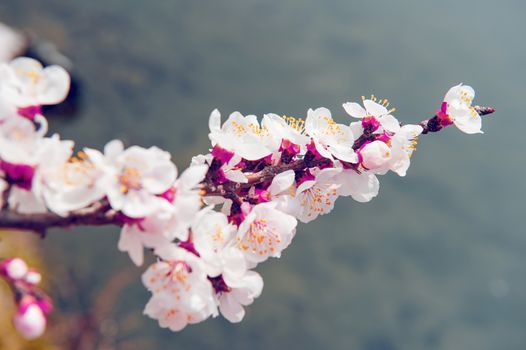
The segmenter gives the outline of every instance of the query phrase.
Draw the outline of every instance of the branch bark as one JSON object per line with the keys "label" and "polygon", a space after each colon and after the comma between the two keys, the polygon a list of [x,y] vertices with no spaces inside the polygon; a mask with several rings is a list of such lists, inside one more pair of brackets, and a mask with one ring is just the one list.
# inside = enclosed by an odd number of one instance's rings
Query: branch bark
{"label": "branch bark", "polygon": [[19,213],[9,210],[4,210],[0,211],[0,229],[6,229],[27,230],[44,235],[47,229],[56,227],[64,228],[83,225],[93,226],[112,225],[122,226],[122,224],[118,217],[118,213],[110,207],[107,203],[97,202],[91,206],[77,211],[72,212],[67,216],[63,217],[50,212],[38,214],[25,214]]}

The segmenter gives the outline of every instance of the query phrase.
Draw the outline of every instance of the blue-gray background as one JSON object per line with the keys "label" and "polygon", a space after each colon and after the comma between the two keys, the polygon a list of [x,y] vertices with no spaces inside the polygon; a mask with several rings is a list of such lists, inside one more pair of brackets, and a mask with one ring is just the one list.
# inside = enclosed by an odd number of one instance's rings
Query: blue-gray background
{"label": "blue-gray background", "polygon": [[[211,109],[218,107],[225,114],[235,110],[260,115],[266,111],[302,117],[308,107],[326,106],[346,122],[340,103],[373,93],[394,102],[399,120],[415,122],[433,114],[447,88],[462,81],[476,87],[476,103],[493,105],[499,112],[484,121],[485,135],[468,136],[451,127],[440,134],[422,137],[406,178],[389,175],[382,178],[380,196],[367,205],[340,198],[333,212],[308,225],[300,225],[296,239],[280,260],[272,260],[258,268],[265,280],[263,295],[250,307],[242,324],[232,325],[218,317],[175,334],[157,327],[155,322],[139,315],[148,296],[139,283],[140,268],[134,272],[137,277],[117,298],[111,316],[117,323],[111,328],[119,349],[353,349],[376,350],[415,349],[526,349],[526,233],[524,228],[525,162],[525,121],[526,3],[518,0],[488,1],[452,1],[240,0],[214,1],[72,0],[1,0],[0,21],[35,32],[41,38],[55,43],[74,63],[82,98],[78,113],[70,118],[51,119],[52,129],[84,146],[100,147],[111,138],[123,138],[128,144],[157,145],[170,151],[181,170],[193,155],[208,150],[207,121]],[[58,302],[63,311],[87,308],[114,272],[130,265],[128,258],[117,250],[118,229],[107,228],[52,232],[43,243],[52,271],[68,266],[72,269],[83,296]],[[133,326],[125,326],[131,316]]]}

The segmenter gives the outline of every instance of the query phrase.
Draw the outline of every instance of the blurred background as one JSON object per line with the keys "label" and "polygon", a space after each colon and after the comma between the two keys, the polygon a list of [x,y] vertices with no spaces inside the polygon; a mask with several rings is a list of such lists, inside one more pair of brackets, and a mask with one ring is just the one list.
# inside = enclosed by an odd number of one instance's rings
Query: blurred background
{"label": "blurred background", "polygon": [[[308,225],[300,225],[296,239],[280,260],[273,259],[257,269],[266,280],[262,296],[249,308],[244,321],[234,326],[220,317],[175,333],[159,328],[156,322],[141,315],[148,296],[139,279],[142,269],[134,268],[126,255],[117,251],[118,228],[85,228],[52,232],[43,241],[26,234],[3,234],[0,248],[32,255],[43,266],[48,289],[57,301],[47,338],[29,344],[18,342],[8,326],[0,328],[0,349],[20,349],[323,349],[399,350],[404,349],[526,349],[526,244],[524,196],[526,192],[525,119],[522,109],[526,94],[525,1],[469,1],[227,0],[223,1],[61,0],[1,0],[0,21],[32,34],[35,42],[49,42],[71,60],[76,83],[72,108],[48,111],[52,130],[85,146],[102,147],[109,139],[122,138],[127,144],[156,145],[170,151],[181,171],[194,155],[208,151],[208,115],[217,106],[225,115],[237,109],[245,114],[276,113],[302,117],[309,107],[328,106],[340,122],[349,122],[340,105],[372,93],[392,101],[402,122],[416,122],[433,115],[448,88],[462,82],[476,87],[476,103],[494,106],[498,112],[484,120],[485,135],[468,136],[453,128],[421,138],[407,177],[383,176],[379,197],[364,205],[341,198],[333,212]],[[2,305],[2,318],[10,315]]]}

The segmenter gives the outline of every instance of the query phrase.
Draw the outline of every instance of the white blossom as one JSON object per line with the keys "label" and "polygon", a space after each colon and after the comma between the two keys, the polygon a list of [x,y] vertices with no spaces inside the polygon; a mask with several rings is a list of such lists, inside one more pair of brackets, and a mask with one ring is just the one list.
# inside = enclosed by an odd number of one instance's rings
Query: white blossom
{"label": "white blossom", "polygon": [[34,165],[38,163],[40,155],[39,149],[40,149],[44,135],[48,131],[44,128],[36,129],[33,123],[29,119],[18,117],[8,118],[0,123],[0,158],[11,163],[18,164],[23,164]]}
{"label": "white blossom", "polygon": [[444,101],[447,105],[446,113],[453,122],[460,130],[468,134],[482,133],[481,128],[482,121],[479,115],[471,104],[475,96],[475,90],[470,86],[460,84],[453,87],[445,94]]}
{"label": "white blossom", "polygon": [[205,208],[192,225],[192,241],[197,252],[205,263],[208,276],[212,277],[215,282],[217,300],[221,312],[230,322],[240,322],[244,315],[243,306],[249,305],[261,292],[263,283],[261,278],[257,273],[247,270],[247,264],[244,253],[237,247],[231,244],[237,231],[233,225],[228,223],[227,217],[222,213],[214,211],[210,208]]}
{"label": "white blossom", "polygon": [[275,203],[263,203],[254,206],[239,227],[236,238],[237,242],[237,247],[243,251],[247,260],[252,263],[256,264],[266,260],[269,257],[280,257],[281,253],[290,243],[295,234],[297,222],[295,218],[276,209],[275,208]]}
{"label": "white blossom", "polygon": [[35,214],[48,212],[44,202],[43,198],[37,196],[34,192],[15,186],[13,186],[10,191],[8,199],[8,204],[11,209],[19,213],[24,214]]}
{"label": "white blossom", "polygon": [[[73,142],[68,140],[60,140],[58,135],[53,135],[53,137],[43,138],[38,144],[38,148],[33,151],[31,161],[35,163],[35,168],[30,189],[25,189],[14,186],[11,191],[8,199],[10,207],[21,213],[32,214],[46,212],[48,207],[61,209],[60,197],[54,197],[54,188],[49,186],[57,185],[52,181],[48,182],[48,178],[51,180],[50,174],[55,174],[61,169],[72,154]],[[61,210],[57,210],[57,214],[65,215],[67,213]],[[46,204],[46,199],[52,200]],[[56,203],[52,199],[57,199]]]}
{"label": "white blossom", "polygon": [[102,166],[100,162],[93,161],[90,154],[96,157],[102,157],[99,151],[87,149],[83,152],[81,152],[75,157],[70,157],[68,153],[55,167],[49,167],[43,178],[45,185],[42,190],[46,204],[50,210],[60,215],[67,215],[68,212],[83,208],[103,198],[106,195],[103,181],[98,181],[107,176],[106,172],[107,168]]}
{"label": "white blossom", "polygon": [[261,293],[263,286],[263,281],[260,275],[253,271],[248,271],[244,274],[235,280],[225,278],[225,281],[229,288],[229,290],[219,294],[218,299],[220,312],[226,319],[233,323],[240,322],[244,317],[245,313],[244,306],[250,305]]}
{"label": "white blossom", "polygon": [[410,159],[416,147],[418,137],[422,132],[422,127],[418,125],[403,125],[400,129],[390,140],[391,146],[391,153],[392,155],[388,163],[389,169],[395,172],[400,176],[405,176],[410,164]]}
{"label": "white blossom", "polygon": [[325,169],[315,171],[315,179],[305,181],[298,186],[295,195],[300,205],[300,211],[297,217],[301,222],[307,223],[315,219],[320,215],[328,214],[333,208],[338,195],[338,190],[341,185],[334,181],[334,177],[338,175],[342,170],[339,168],[327,168]]}
{"label": "white blossom", "polygon": [[211,113],[209,123],[210,132],[209,137],[213,146],[218,145],[223,148],[233,152],[245,159],[250,160],[257,160],[272,154],[272,151],[263,144],[262,135],[266,134],[267,130],[261,127],[256,116],[252,115],[244,116],[239,112],[235,112],[231,114],[225,123],[221,126],[221,115],[217,109]]}
{"label": "white blossom", "polygon": [[348,102],[343,104],[343,107],[348,114],[353,117],[361,119],[369,117],[373,117],[377,120],[384,130],[391,132],[397,132],[400,127],[398,120],[390,114],[394,109],[388,110],[384,104],[380,104],[375,101],[371,99],[363,99],[364,108],[359,104],[355,102]]}
{"label": "white blossom", "polygon": [[331,160],[335,158],[347,162],[356,163],[358,159],[352,147],[354,142],[354,137],[349,126],[337,123],[333,120],[330,111],[322,107],[314,110],[309,109],[305,123],[305,133],[311,137],[318,152],[322,156]]}
{"label": "white blossom", "polygon": [[344,169],[335,177],[334,181],[341,185],[338,189],[338,195],[345,196],[350,196],[355,200],[359,202],[367,202],[376,197],[379,191],[379,182],[377,177],[373,173],[365,171],[360,173],[353,169]]}
{"label": "white blossom", "polygon": [[296,145],[300,146],[301,153],[305,153],[306,147],[310,141],[309,137],[305,135],[305,123],[302,119],[290,117],[281,117],[275,114],[270,113],[263,116],[262,125],[263,130],[268,131],[262,135],[264,135],[264,141],[267,147],[274,152],[278,152],[284,139]]}
{"label": "white blossom", "polygon": [[170,244],[171,240],[165,237],[166,223],[162,218],[157,215],[152,215],[133,223],[128,223],[123,226],[118,244],[118,249],[129,254],[131,260],[138,266],[142,265],[144,260],[144,248],[149,248],[156,249]]}
{"label": "white blossom", "polygon": [[295,174],[293,170],[288,170],[275,176],[267,190],[269,192],[271,201],[276,204],[276,209],[293,216],[297,218],[301,210],[301,205],[296,196],[296,191]]}
{"label": "white blossom", "polygon": [[0,71],[0,95],[8,102],[18,107],[22,107],[57,104],[63,101],[66,97],[68,93],[70,85],[70,79],[69,75],[62,67],[54,65],[50,66],[44,68],[41,63],[33,59],[25,57],[19,57],[9,63],[4,65]]}
{"label": "white blossom", "polygon": [[[220,212],[216,212],[209,207],[204,209],[195,219],[191,227],[192,237],[192,241],[196,250],[202,259],[212,265],[219,263],[219,256],[227,245],[233,242],[237,229],[234,225],[230,224],[226,215]],[[209,275],[216,276],[222,272],[209,272]],[[221,266],[214,266],[217,270],[221,270]]]}
{"label": "white blossom", "polygon": [[208,165],[202,164],[200,165],[192,165],[184,171],[174,185],[173,211],[169,213],[171,217],[170,227],[166,234],[168,238],[172,239],[177,238],[185,241],[188,237],[188,230],[202,206],[202,200],[203,194],[199,185],[203,180],[208,169]]}
{"label": "white blossom", "polygon": [[176,166],[170,161],[170,154],[155,147],[145,148],[133,146],[125,150],[121,142],[115,141],[105,146],[104,158],[90,157],[96,165],[107,168],[107,175],[101,179],[101,186],[106,189],[106,194],[113,209],[121,211],[125,215],[132,218],[144,218],[159,210],[166,208],[166,200],[160,196],[174,184],[177,174]]}
{"label": "white blossom", "polygon": [[200,322],[211,316],[217,316],[217,307],[214,299],[212,286],[206,274],[203,262],[196,256],[182,248],[173,245],[169,245],[155,251],[163,260],[151,265],[142,277],[143,283],[153,295],[145,308],[144,313],[150,317],[158,320],[161,327],[177,331],[183,329],[186,325]]}

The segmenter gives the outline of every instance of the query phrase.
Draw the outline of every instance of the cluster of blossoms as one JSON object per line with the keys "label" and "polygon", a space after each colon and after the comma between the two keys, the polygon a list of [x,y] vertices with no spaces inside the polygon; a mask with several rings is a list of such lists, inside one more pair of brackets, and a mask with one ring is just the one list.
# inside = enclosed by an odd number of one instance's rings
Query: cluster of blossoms
{"label": "cluster of blossoms", "polygon": [[[379,183],[377,176],[392,171],[401,176],[405,175],[419,135],[425,130],[425,125],[401,125],[393,115],[387,100],[362,98],[362,104],[351,102],[342,105],[352,120],[347,124],[337,123],[327,108],[309,109],[305,120],[266,113],[260,122],[256,116],[233,113],[222,124],[220,112],[214,109],[209,120],[211,153],[194,157],[189,168],[179,175],[168,153],[156,147],[145,148],[134,146],[126,149],[120,141],[110,141],[102,152],[87,147],[74,155],[72,141],[62,140],[58,135],[46,136],[48,122],[42,115],[42,106],[61,102],[68,94],[69,76],[62,68],[55,66],[44,67],[30,58],[18,58],[0,68],[0,190],[3,210],[28,215],[48,213],[65,218],[95,205],[122,227],[118,249],[128,253],[134,264],[141,265],[144,259],[144,247],[152,251],[157,259],[142,276],[143,283],[152,295],[143,312],[174,331],[221,314],[232,323],[242,321],[245,307],[261,294],[263,282],[255,267],[270,258],[278,258],[295,236],[298,221],[305,223],[331,211],[338,196],[349,196],[360,202],[366,202],[378,195]],[[436,128],[453,124],[468,133],[480,132],[480,117],[471,105],[474,93],[470,87],[459,85],[448,92],[436,118]]]}
{"label": "cluster of blossoms", "polygon": [[22,259],[18,258],[6,259],[0,262],[0,277],[4,279],[13,289],[17,306],[17,311],[13,319],[14,326],[25,338],[32,339],[38,337],[45,331],[46,325],[46,315],[51,312],[52,308],[51,300],[37,286],[41,280],[41,274],[34,269],[30,269]]}

